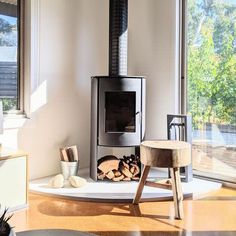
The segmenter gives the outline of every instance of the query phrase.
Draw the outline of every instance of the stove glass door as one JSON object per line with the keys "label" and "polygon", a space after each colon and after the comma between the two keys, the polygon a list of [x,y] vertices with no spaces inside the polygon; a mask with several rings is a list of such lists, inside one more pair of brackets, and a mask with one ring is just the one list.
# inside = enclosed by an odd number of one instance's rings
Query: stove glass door
{"label": "stove glass door", "polygon": [[115,92],[111,91],[113,92],[108,91],[110,92],[105,92],[105,132],[111,133],[114,132],[135,132],[135,108],[136,110],[135,100],[136,94],[135,96],[135,91],[125,92],[119,92],[115,91]]}

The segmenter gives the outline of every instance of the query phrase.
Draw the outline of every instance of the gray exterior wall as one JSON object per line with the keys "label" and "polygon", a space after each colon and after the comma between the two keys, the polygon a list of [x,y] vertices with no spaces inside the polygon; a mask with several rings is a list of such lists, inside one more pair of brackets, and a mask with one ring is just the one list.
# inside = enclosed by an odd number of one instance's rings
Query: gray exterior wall
{"label": "gray exterior wall", "polygon": [[0,62],[0,98],[16,98],[17,96],[17,66],[16,62]]}

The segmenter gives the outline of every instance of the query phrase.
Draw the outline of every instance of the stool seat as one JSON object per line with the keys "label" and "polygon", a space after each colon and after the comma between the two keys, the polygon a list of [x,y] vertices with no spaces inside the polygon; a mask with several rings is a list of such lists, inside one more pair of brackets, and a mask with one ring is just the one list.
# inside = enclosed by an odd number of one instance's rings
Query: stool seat
{"label": "stool seat", "polygon": [[[138,204],[142,194],[143,189],[145,185],[152,187],[156,187],[161,188],[168,189],[173,191],[173,195],[175,210],[175,216],[178,220],[183,218],[183,208],[182,204],[183,196],[181,185],[179,168],[189,165],[191,162],[191,145],[187,142],[172,140],[162,140],[160,141],[145,141],[141,143],[140,150],[140,157],[141,162],[144,166],[142,173],[133,203],[134,204]],[[147,181],[148,174],[151,167],[169,168],[171,175],[171,181],[164,183]]]}
{"label": "stool seat", "polygon": [[168,168],[183,167],[189,165],[191,162],[191,145],[188,143],[182,141],[168,140],[163,140],[159,141],[145,141],[141,143],[140,151],[141,155],[141,163],[148,166],[155,167]]}

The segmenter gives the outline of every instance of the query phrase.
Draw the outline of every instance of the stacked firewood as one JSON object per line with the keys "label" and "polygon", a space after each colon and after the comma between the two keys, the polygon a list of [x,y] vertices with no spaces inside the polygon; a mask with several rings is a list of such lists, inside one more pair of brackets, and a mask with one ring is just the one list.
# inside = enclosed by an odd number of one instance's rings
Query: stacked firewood
{"label": "stacked firewood", "polygon": [[140,158],[136,155],[124,156],[120,159],[115,156],[111,155],[107,155],[98,160],[98,179],[101,180],[108,179],[106,180],[118,181],[122,181],[139,180],[141,171],[141,167]]}
{"label": "stacked firewood", "polygon": [[68,162],[77,162],[79,161],[78,150],[76,145],[68,147],[60,148],[60,153],[61,161]]}

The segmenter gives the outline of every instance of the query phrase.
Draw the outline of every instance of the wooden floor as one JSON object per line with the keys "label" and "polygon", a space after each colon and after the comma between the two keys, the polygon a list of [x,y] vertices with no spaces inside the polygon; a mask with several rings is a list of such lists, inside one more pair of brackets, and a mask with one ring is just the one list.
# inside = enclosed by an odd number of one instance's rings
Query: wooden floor
{"label": "wooden floor", "polygon": [[199,236],[206,235],[228,235],[226,236],[236,235],[236,190],[228,189],[224,188],[200,200],[184,200],[184,208],[185,220],[174,220],[174,206],[172,201],[149,203],[141,203],[138,207],[131,204],[117,204],[103,203],[81,202],[43,196],[34,194],[30,194],[29,199],[29,208],[15,213],[10,222],[17,232],[32,229],[50,229],[48,228],[70,229],[91,232],[98,235],[115,236],[120,235],[124,236],[129,235],[133,236],[138,235],[158,236],[159,235],[195,235]]}

